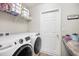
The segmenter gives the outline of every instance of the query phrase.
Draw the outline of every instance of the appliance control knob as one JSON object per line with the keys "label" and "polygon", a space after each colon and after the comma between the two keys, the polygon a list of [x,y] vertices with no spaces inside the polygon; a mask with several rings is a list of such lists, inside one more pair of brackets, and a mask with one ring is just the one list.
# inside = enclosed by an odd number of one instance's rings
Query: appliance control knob
{"label": "appliance control knob", "polygon": [[25,37],[26,42],[27,41],[30,40],[30,39],[29,35],[28,37]]}
{"label": "appliance control knob", "polygon": [[1,45],[0,45],[1,48],[3,46]]}
{"label": "appliance control knob", "polygon": [[19,42],[21,45],[23,43],[23,39],[20,39]]}
{"label": "appliance control knob", "polygon": [[6,36],[9,36],[9,33],[5,33]]}
{"label": "appliance control knob", "polygon": [[15,45],[18,43],[14,42]]}

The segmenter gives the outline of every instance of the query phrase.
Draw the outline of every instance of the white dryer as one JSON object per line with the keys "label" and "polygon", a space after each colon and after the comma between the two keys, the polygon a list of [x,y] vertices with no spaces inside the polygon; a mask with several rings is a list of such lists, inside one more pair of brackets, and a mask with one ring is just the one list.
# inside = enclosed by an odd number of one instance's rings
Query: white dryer
{"label": "white dryer", "polygon": [[10,35],[5,37],[1,37],[0,40],[0,56],[32,56],[32,48],[30,36],[26,34],[20,34],[16,35]]}
{"label": "white dryer", "polygon": [[40,53],[41,45],[42,39],[41,41],[40,33],[30,33],[31,39],[31,45],[32,43],[33,51],[32,49],[33,53],[32,51],[33,56],[38,56]]}

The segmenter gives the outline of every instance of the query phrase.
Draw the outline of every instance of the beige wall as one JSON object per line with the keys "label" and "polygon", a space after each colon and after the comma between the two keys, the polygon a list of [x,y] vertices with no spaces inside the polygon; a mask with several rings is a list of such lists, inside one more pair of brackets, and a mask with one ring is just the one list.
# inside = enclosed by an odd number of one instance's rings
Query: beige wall
{"label": "beige wall", "polygon": [[79,30],[79,26],[78,28],[79,24],[79,19],[77,20],[69,20],[71,21],[67,20],[67,16],[70,15],[79,15],[79,4],[75,3],[77,4],[61,4],[62,10],[62,31],[63,35],[66,34],[71,34],[77,32],[78,34]]}
{"label": "beige wall", "polygon": [[[67,18],[68,14],[69,15],[79,14],[79,4],[74,4],[76,3],[72,4],[74,3],[70,4],[67,4],[69,3],[65,4],[64,3],[62,4],[56,4],[52,3],[54,4],[41,4],[30,9],[31,10],[32,18],[33,18],[31,22],[30,21],[29,25],[28,29],[29,27],[29,32],[40,32],[40,13],[43,11],[51,9],[50,10],[52,9],[59,8],[61,9],[61,13],[62,27],[62,35],[69,34],[76,32],[78,33],[79,31],[79,26],[78,28],[79,24],[79,20],[72,20],[68,21]],[[62,55],[68,55],[63,45],[63,42],[62,45]]]}
{"label": "beige wall", "polygon": [[32,21],[28,23],[28,31],[31,32],[40,32],[40,6],[39,5],[32,8],[30,8],[31,18],[32,16]]}
{"label": "beige wall", "polygon": [[60,8],[62,13],[62,18],[61,16],[62,20],[62,27],[63,35],[66,34],[74,32],[78,32],[79,28],[77,26],[79,23],[78,24],[79,20],[69,20],[71,21],[67,20],[67,16],[70,15],[79,14],[79,6],[78,8],[79,4],[75,3],[61,3],[63,4],[59,3],[60,4],[53,3],[49,3],[47,4],[41,4],[34,7],[30,9],[32,17],[32,20],[29,24],[29,31],[37,32],[35,31],[39,32],[40,31],[39,27],[40,29],[40,22],[39,24],[40,20],[40,13],[43,11],[51,9],[49,10],[53,9],[58,8]]}
{"label": "beige wall", "polygon": [[13,16],[9,14],[2,12],[0,12],[0,32],[27,32],[27,24],[26,20],[23,19],[23,18],[15,16]]}

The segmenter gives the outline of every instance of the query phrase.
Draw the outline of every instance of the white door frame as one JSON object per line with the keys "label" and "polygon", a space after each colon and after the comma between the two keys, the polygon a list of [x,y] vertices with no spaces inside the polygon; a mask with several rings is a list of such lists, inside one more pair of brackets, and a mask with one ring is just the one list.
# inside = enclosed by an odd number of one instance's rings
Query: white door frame
{"label": "white door frame", "polygon": [[[60,17],[59,15],[60,25],[60,32],[58,33],[60,33],[58,38],[60,42],[60,53],[59,54],[61,57],[62,53],[62,41],[61,43],[62,39],[62,21],[61,14],[62,16],[61,9],[62,8],[56,8],[54,9],[50,10],[52,11],[48,10],[49,13],[49,11],[52,12],[56,12],[56,10],[58,10]],[[41,14],[45,13],[45,11],[43,12],[41,12]],[[43,51],[43,52],[47,52],[45,51]],[[42,51],[41,51],[41,52],[42,52]]]}

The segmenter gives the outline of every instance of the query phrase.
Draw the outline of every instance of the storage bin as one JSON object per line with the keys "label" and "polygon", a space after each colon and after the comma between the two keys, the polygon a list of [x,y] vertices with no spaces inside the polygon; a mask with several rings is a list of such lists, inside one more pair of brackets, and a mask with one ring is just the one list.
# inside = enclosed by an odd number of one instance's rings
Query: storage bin
{"label": "storage bin", "polygon": [[79,35],[75,33],[71,35],[72,40],[77,41],[79,41]]}
{"label": "storage bin", "polygon": [[66,35],[65,37],[64,35],[64,40],[67,41],[72,40],[72,39],[70,35]]}

